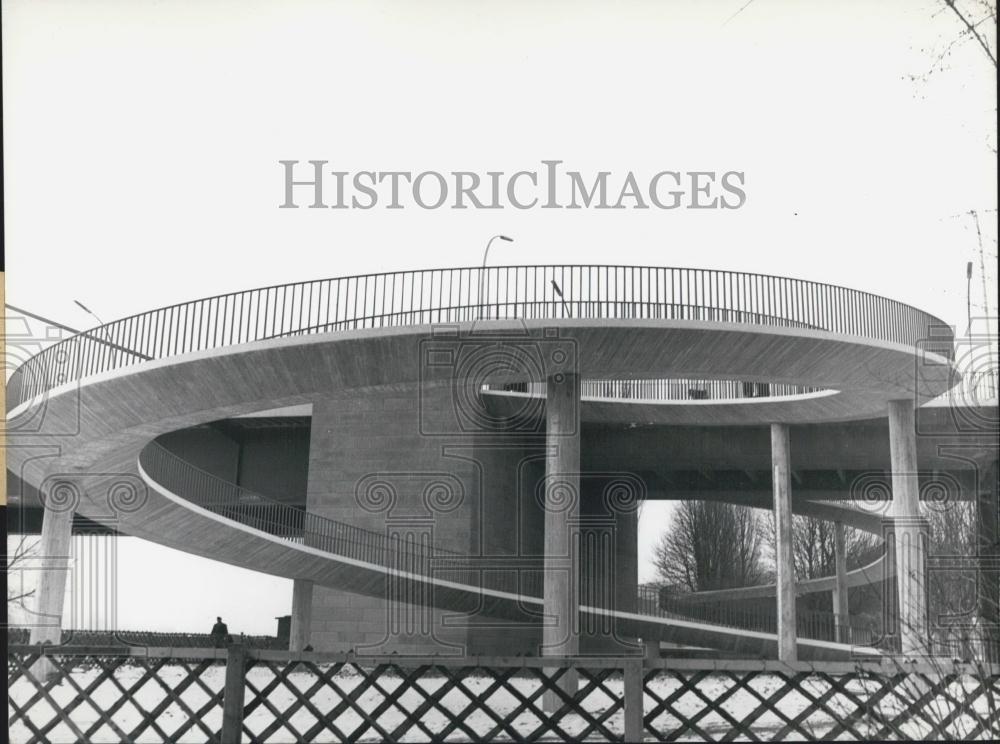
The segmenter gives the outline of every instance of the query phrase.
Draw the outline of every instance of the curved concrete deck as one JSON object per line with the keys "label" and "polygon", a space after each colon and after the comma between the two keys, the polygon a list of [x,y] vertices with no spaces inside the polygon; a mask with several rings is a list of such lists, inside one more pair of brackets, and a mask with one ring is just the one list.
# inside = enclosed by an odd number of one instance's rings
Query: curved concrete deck
{"label": "curved concrete deck", "polygon": [[[670,411],[671,423],[733,424],[804,423],[870,418],[885,414],[888,399],[910,398],[920,403],[947,391],[952,364],[944,357],[904,345],[807,329],[700,321],[658,320],[561,320],[503,321],[455,324],[458,345],[528,344],[542,349],[553,340],[543,334],[551,328],[576,349],[580,374],[585,378],[668,378],[743,379],[802,385],[838,391],[791,396],[730,401],[698,401],[634,404]],[[447,371],[422,365],[423,342],[442,338],[440,326],[423,326],[345,331],[260,341],[153,360],[95,375],[60,386],[7,412],[14,443],[35,438],[18,430],[17,422],[42,404],[59,420],[78,416],[59,400],[77,393],[92,395],[95,404],[106,400],[109,392],[136,406],[156,396],[191,399],[174,401],[179,412],[217,410],[217,418],[307,402],[309,392],[453,382]],[[498,368],[475,382],[514,382],[523,380],[524,372]],[[172,371],[173,385],[161,377],[164,370]],[[629,407],[631,402],[610,401],[606,404]]]}
{"label": "curved concrete deck", "polygon": [[[47,478],[60,474],[85,481],[76,509],[87,518],[112,523],[118,530],[193,553],[269,572],[360,592],[384,592],[386,569],[344,562],[277,539],[197,510],[153,488],[139,510],[117,508],[106,499],[107,486],[137,472],[137,454],[156,436],[179,428],[279,407],[306,404],[318,392],[388,389],[416,394],[420,385],[454,385],[453,370],[422,367],[422,345],[434,332],[432,325],[319,334],[263,341],[145,362],[56,387],[45,398],[15,408],[7,417],[14,423],[22,416],[43,413],[40,432],[17,431],[10,436],[8,466],[30,485],[43,486]],[[687,421],[714,424],[827,421],[869,417],[883,413],[888,400],[913,396],[914,374],[920,376],[918,398],[938,395],[948,383],[949,362],[931,354],[916,361],[912,347],[807,329],[677,320],[559,320],[458,324],[463,343],[495,345],[498,332],[518,343],[548,344],[545,328],[558,328],[559,340],[574,345],[582,376],[597,378],[685,377],[754,379],[836,389],[838,394],[707,405],[702,402],[670,406]],[[749,638],[757,649],[771,648],[775,637],[681,621],[617,613],[627,632],[693,644],[745,648]],[[442,607],[462,607],[480,591],[476,587],[440,585]],[[846,654],[847,646],[802,640],[803,654]],[[524,373],[499,367],[477,381],[520,381]],[[500,607],[541,601],[514,596],[496,596]],[[492,335],[476,335],[487,327]]]}
{"label": "curved concrete deck", "polygon": [[[100,473],[133,474],[139,450],[160,434],[202,423],[280,407],[307,404],[319,392],[386,389],[417,395],[419,385],[453,385],[448,370],[421,367],[422,344],[435,330],[431,326],[351,331],[265,341],[156,360],[97,375],[53,389],[47,397],[11,410],[7,420],[41,414],[39,432],[13,429],[8,438],[8,468],[36,488],[54,473]],[[664,376],[714,372],[721,377],[760,377],[841,390],[840,394],[803,401],[739,404],[669,406],[699,420],[715,423],[761,423],[763,419],[814,421],[871,416],[884,411],[888,399],[913,394],[905,380],[914,376],[913,350],[887,343],[843,338],[817,331],[688,321],[583,321],[564,320],[490,323],[492,331],[528,333],[517,338],[544,345],[544,329],[554,327],[576,347],[582,374],[589,377]],[[948,361],[936,356],[919,367],[927,396],[937,395],[948,380]],[[84,499],[78,510],[93,519],[114,518],[106,506]],[[511,372],[499,369],[489,379],[509,380]]]}

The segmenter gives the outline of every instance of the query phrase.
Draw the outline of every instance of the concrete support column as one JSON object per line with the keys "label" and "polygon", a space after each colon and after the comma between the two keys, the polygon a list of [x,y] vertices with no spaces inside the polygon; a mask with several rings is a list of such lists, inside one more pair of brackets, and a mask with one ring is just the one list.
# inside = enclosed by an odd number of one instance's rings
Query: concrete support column
{"label": "concrete support column", "polygon": [[55,645],[61,643],[61,628],[71,548],[71,536],[73,513],[71,509],[55,509],[45,505],[40,540],[37,556],[40,568],[35,605],[36,618],[30,633],[30,644],[50,643]]}
{"label": "concrete support column", "polygon": [[788,426],[783,424],[771,424],[771,437],[772,472],[776,537],[777,584],[776,588],[777,606],[778,659],[782,661],[793,662],[797,660],[795,585],[791,500],[791,477],[789,435]]}
{"label": "concrete support column", "polygon": [[[579,422],[580,376],[574,373],[561,373],[548,376],[546,387],[546,446],[544,565],[544,602],[543,655],[576,656],[579,652],[579,632],[577,615],[580,575],[578,538],[581,495],[580,488],[580,435]],[[576,694],[577,676],[572,670],[562,677],[561,687],[568,694]],[[554,710],[560,705],[554,693],[547,693],[542,700],[546,711]]]}
{"label": "concrete support column", "polygon": [[[58,645],[61,641],[61,630],[71,548],[73,512],[71,508],[51,508],[47,503],[44,510],[39,547],[36,560],[40,568],[35,598],[35,614],[30,632],[29,643]],[[42,657],[31,667],[31,673],[40,681],[47,681],[57,675],[57,670],[49,659]]]}
{"label": "concrete support column", "polygon": [[303,579],[294,579],[293,586],[291,621],[289,643],[289,650],[295,652],[302,652],[311,642],[311,630],[313,595],[313,581]]}
{"label": "concrete support column", "polygon": [[980,564],[978,574],[978,613],[983,638],[985,660],[995,664],[1000,663],[1000,492],[998,488],[998,461],[994,460],[981,474],[977,499],[978,552]]}
{"label": "concrete support column", "polygon": [[835,563],[836,581],[833,593],[833,609],[835,620],[836,640],[841,643],[850,643],[848,617],[849,619],[849,602],[847,578],[846,534],[844,524],[838,521],[834,524],[835,532]]}
{"label": "concrete support column", "polygon": [[615,515],[616,523],[616,556],[615,563],[616,609],[628,612],[636,612],[638,601],[638,510],[621,510]]}
{"label": "concrete support column", "polygon": [[914,404],[912,400],[889,401],[889,424],[893,504],[893,531],[895,546],[899,628],[902,654],[922,654],[928,650],[928,632],[926,582],[926,529],[920,515]]}

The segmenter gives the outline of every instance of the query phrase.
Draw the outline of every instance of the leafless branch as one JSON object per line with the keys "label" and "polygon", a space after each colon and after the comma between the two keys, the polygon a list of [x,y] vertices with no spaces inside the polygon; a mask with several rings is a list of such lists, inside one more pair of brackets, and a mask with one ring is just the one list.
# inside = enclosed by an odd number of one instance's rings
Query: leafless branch
{"label": "leafless branch", "polygon": [[[979,32],[978,27],[981,21],[972,21],[962,10],[958,8],[956,0],[942,0],[946,6],[952,10],[955,15],[964,25],[967,33],[971,34],[983,50],[995,69],[997,66],[997,62],[995,54],[990,48],[985,38]],[[989,17],[995,21],[995,8],[985,4],[989,11]]]}
{"label": "leafless branch", "polygon": [[700,500],[681,502],[675,511],[670,524],[661,536],[654,549],[654,562],[659,578],[667,585],[680,586],[689,591],[702,591],[753,585],[761,582],[764,577],[761,561],[762,536],[759,520],[752,508],[720,502]]}

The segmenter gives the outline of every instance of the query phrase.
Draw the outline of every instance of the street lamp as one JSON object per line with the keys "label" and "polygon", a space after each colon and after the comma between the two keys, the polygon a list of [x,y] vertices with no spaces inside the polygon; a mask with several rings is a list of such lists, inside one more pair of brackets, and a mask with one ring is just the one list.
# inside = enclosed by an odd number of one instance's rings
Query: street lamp
{"label": "street lamp", "polygon": [[100,326],[105,325],[103,321],[91,310],[86,306],[78,300],[74,299],[74,303],[87,313],[97,320]]}
{"label": "street lamp", "polygon": [[498,234],[491,237],[487,243],[484,253],[482,268],[479,276],[478,289],[478,307],[479,319],[482,319],[483,297],[483,280],[486,268],[487,261],[490,248],[494,240],[499,239],[508,242],[513,242],[512,238],[502,234]]}
{"label": "street lamp", "polygon": [[97,320],[102,333],[106,339],[96,339],[99,341],[107,344],[112,347],[112,365],[115,365],[117,361],[117,350],[116,346],[110,337],[104,323],[98,315],[78,300],[74,299],[73,302],[85,312]]}
{"label": "street lamp", "polygon": [[559,285],[555,279],[551,279],[550,283],[555,293],[559,298],[562,304],[563,309],[566,314],[566,317],[572,317],[571,311],[566,301]]}
{"label": "street lamp", "polygon": [[966,293],[967,297],[967,330],[966,335],[971,337],[971,282],[973,274],[973,264],[970,260],[967,264],[966,272],[967,276],[967,289]]}

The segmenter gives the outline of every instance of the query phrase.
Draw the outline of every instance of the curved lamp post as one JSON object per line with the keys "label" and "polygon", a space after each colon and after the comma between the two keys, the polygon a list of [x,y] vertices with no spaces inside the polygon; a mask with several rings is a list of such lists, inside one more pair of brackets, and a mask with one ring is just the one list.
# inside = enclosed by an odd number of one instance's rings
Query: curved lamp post
{"label": "curved lamp post", "polygon": [[72,301],[85,312],[97,320],[105,339],[95,339],[107,344],[112,347],[112,356],[113,360],[117,358],[117,351],[116,346],[108,335],[106,328],[104,328],[105,324],[101,318],[94,312],[81,302],[75,299]]}
{"label": "curved lamp post", "polygon": [[73,302],[88,314],[98,321],[98,324],[101,326],[105,325],[103,321],[95,313],[82,303],[78,300],[73,299]]}
{"label": "curved lamp post", "polygon": [[484,253],[482,268],[479,276],[478,289],[478,319],[482,319],[483,299],[483,282],[489,251],[494,240],[499,239],[508,242],[513,242],[512,238],[502,234],[498,234],[491,237],[487,243]]}

